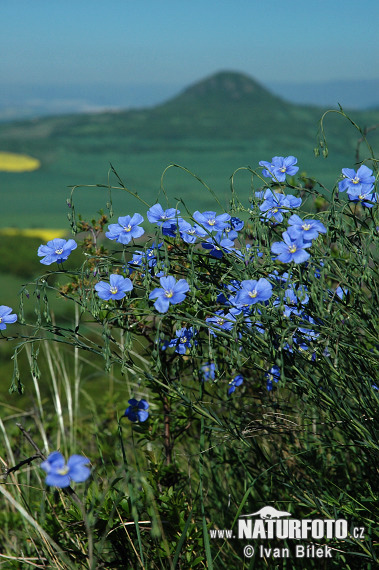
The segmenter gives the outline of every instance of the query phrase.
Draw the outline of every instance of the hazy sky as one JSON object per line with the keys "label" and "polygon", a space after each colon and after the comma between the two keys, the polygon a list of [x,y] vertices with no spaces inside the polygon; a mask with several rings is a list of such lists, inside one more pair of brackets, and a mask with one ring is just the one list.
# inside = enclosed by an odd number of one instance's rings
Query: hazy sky
{"label": "hazy sky", "polygon": [[314,0],[148,0],[0,0],[0,80],[2,84],[107,84],[111,85],[155,83],[159,84],[186,85],[222,69],[245,72],[260,81],[313,81],[379,77],[378,0]]}

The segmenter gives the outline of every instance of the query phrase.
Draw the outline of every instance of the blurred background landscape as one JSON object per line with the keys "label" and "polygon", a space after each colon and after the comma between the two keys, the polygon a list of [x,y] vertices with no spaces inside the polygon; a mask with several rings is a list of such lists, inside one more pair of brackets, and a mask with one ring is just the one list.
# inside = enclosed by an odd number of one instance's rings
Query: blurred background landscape
{"label": "blurred background landscape", "polygon": [[[315,158],[313,150],[317,143],[318,123],[327,106],[294,103],[275,94],[249,75],[231,71],[221,71],[199,80],[166,101],[152,106],[126,110],[120,109],[29,118],[0,123],[0,150],[30,156],[39,161],[39,168],[31,172],[0,172],[1,186],[6,197],[7,218],[2,221],[2,227],[65,228],[67,216],[66,199],[69,195],[69,186],[107,184],[109,168],[112,164],[128,189],[137,193],[151,205],[157,199],[162,171],[172,162],[185,167],[205,181],[227,207],[230,193],[229,178],[236,169],[242,166],[257,168],[259,160],[271,160],[272,156],[296,155],[302,173],[320,180],[331,189],[344,166],[353,167],[358,136],[352,126],[335,113],[326,120],[326,132],[330,151],[327,159]],[[182,171],[172,169],[163,183],[171,201],[183,197],[190,209],[205,209],[212,207],[213,197],[204,192],[196,180]],[[77,209],[88,217],[104,206],[107,200],[106,191],[91,188],[79,191],[76,201]],[[345,109],[351,119],[363,127],[379,124],[379,105],[378,108]],[[114,192],[115,210],[121,215],[144,210],[145,206],[129,195]],[[250,175],[246,173],[237,186],[242,200],[247,201],[250,191]],[[379,140],[378,131],[373,131],[369,137],[374,147]],[[110,184],[119,185],[114,175]]]}

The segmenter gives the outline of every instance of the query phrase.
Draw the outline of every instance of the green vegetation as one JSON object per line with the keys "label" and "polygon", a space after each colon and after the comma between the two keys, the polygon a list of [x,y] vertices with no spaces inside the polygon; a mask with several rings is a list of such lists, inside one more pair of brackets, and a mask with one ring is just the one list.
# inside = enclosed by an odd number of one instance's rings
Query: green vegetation
{"label": "green vegetation", "polygon": [[[133,191],[138,191],[150,205],[156,200],[162,171],[171,163],[179,164],[197,173],[215,192],[226,205],[229,199],[228,178],[237,167],[257,164],[259,160],[267,160],[276,155],[297,155],[301,170],[323,180],[323,184],[331,188],[342,168],[355,165],[354,155],[357,143],[357,133],[349,124],[330,114],[326,121],[330,155],[327,160],[314,158],[313,149],[316,144],[317,125],[322,113],[321,108],[290,104],[271,94],[249,77],[236,73],[220,73],[191,87],[170,101],[151,109],[111,113],[55,117],[0,125],[0,150],[29,154],[41,160],[41,169],[30,173],[0,173],[0,184],[6,197],[7,213],[2,226],[31,227],[66,227],[64,204],[69,192],[68,186],[76,184],[107,184],[109,163],[113,164],[126,186]],[[165,187],[172,203],[176,197],[186,197],[188,207],[206,209],[212,205],[209,195],[200,191],[194,180],[171,168],[165,181]],[[91,193],[77,199],[78,210],[88,216],[104,205],[104,191],[92,189]],[[353,112],[350,117],[363,127],[379,123],[379,111]],[[115,195],[115,208],[118,212],[137,211],[140,204],[128,195]],[[239,185],[241,198],[248,199],[249,181],[245,178]],[[372,131],[369,136],[374,146],[378,147],[378,131]]]}

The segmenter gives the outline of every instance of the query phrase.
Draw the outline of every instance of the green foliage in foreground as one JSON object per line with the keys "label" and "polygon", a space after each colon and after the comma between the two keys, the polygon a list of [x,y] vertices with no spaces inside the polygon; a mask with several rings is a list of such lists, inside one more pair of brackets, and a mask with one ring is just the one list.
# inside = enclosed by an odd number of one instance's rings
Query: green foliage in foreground
{"label": "green foliage in foreground", "polygon": [[[221,259],[210,256],[202,248],[162,234],[162,228],[138,250],[150,248],[153,240],[164,245],[154,251],[158,262],[150,271],[137,266],[132,275],[133,291],[120,301],[103,301],[95,294],[94,285],[114,273],[122,275],[136,248],[131,242],[120,249],[101,237],[105,218],[87,223],[77,219],[72,208],[73,231],[87,230],[82,246],[84,260],[80,269],[48,269],[22,297],[18,324],[3,333],[8,343],[16,343],[12,392],[24,390],[25,406],[20,409],[15,395],[5,403],[0,425],[4,446],[2,461],[6,477],[0,487],[4,501],[0,516],[1,556],[9,568],[35,566],[54,568],[163,568],[320,568],[373,569],[377,566],[378,521],[378,331],[379,325],[378,250],[379,205],[367,209],[339,198],[335,187],[318,216],[329,232],[313,241],[309,264],[281,264],[272,259],[270,244],[281,239],[287,221],[276,225],[262,220],[255,193],[249,203],[240,202],[232,186],[230,214],[248,218],[237,245],[242,254],[252,256],[248,262],[232,251],[224,251]],[[364,536],[311,541],[332,548],[332,559],[276,559],[269,557],[244,558],[243,547],[255,541],[210,538],[210,529],[231,529],[237,535],[238,517],[269,505],[288,512],[296,519],[347,519],[350,529],[364,527]],[[239,314],[230,330],[210,326],[206,319],[225,307],[219,297],[231,280],[253,280],[261,278],[270,279],[276,294],[266,303],[256,304],[248,322]],[[91,459],[92,476],[87,482],[63,489],[47,488],[39,465],[49,452],[58,449],[66,456],[79,453]],[[156,273],[163,269],[178,279],[185,278],[191,287],[186,300],[161,315],[147,298],[159,282]],[[290,184],[267,183],[257,171],[250,171],[255,186],[321,201],[313,185],[292,179]],[[161,349],[161,342],[172,339],[180,328],[191,326],[198,330],[197,342],[183,354]],[[288,279],[296,288],[304,286],[310,299],[304,308],[299,300],[295,313],[284,316],[285,290],[275,278]],[[49,309],[49,297],[57,294],[75,308],[72,322],[59,327]],[[132,424],[123,414],[130,397],[148,400],[150,416],[146,422]],[[280,371],[280,381],[268,392],[265,374],[274,364]],[[208,361],[216,364],[215,378],[202,381],[201,366]],[[229,383],[239,373],[245,381],[228,397]],[[254,542],[289,548],[293,552],[293,540]],[[182,216],[193,220],[185,205],[179,203]],[[35,308],[35,322],[29,318]]]}

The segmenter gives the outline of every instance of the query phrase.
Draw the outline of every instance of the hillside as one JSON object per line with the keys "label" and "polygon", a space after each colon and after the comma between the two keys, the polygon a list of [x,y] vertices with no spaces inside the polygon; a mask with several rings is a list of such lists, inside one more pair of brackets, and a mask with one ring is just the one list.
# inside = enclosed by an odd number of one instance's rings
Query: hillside
{"label": "hillside", "polygon": [[[298,157],[301,169],[319,178],[326,184],[332,185],[344,166],[353,166],[357,134],[348,122],[334,115],[326,123],[330,153],[328,160],[315,159],[313,155],[318,123],[324,109],[291,104],[274,95],[253,79],[240,73],[220,72],[189,87],[175,97],[153,108],[133,111],[63,116],[0,124],[0,150],[32,155],[41,161],[42,168],[36,172],[18,174],[0,173],[0,182],[5,198],[7,216],[2,218],[2,225],[54,227],[64,227],[66,223],[66,209],[67,185],[107,183],[107,174],[110,162],[114,165],[128,187],[151,203],[155,201],[160,184],[160,176],[165,167],[172,162],[183,165],[207,181],[223,200],[228,200],[228,179],[235,169],[244,165],[257,166],[259,160],[269,160],[272,156],[293,154]],[[212,200],[193,179],[176,170],[171,170],[168,179],[168,190],[171,200],[184,195],[191,207],[211,207]],[[350,115],[361,126],[379,123],[379,111],[354,112]],[[104,192],[91,190],[91,213],[105,204]],[[120,198],[120,208],[142,209],[139,202],[129,198]],[[78,207],[88,214],[89,201],[84,196]],[[250,189],[250,179],[246,176],[242,187],[247,198]],[[375,145],[379,138],[375,130],[370,136]]]}

